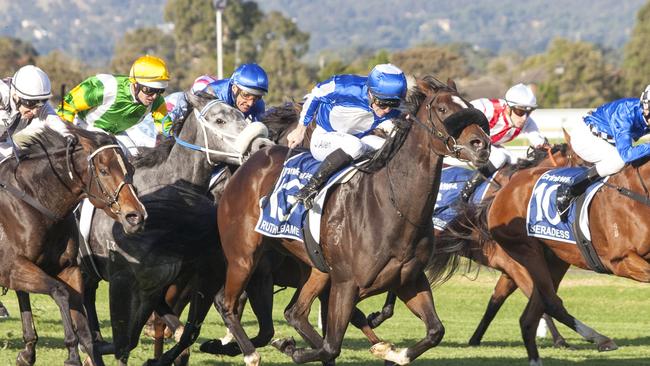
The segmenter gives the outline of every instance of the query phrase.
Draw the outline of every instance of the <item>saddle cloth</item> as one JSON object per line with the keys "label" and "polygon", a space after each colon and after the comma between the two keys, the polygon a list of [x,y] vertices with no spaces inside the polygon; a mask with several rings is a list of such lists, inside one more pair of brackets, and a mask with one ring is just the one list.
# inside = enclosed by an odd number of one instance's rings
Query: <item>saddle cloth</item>
{"label": "saddle cloth", "polygon": [[[304,241],[302,228],[305,220],[307,211],[302,203],[296,203],[295,195],[309,180],[318,169],[321,162],[313,158],[309,152],[304,152],[291,157],[285,161],[282,171],[270,195],[261,198],[259,202],[260,208],[260,215],[255,230],[266,236]],[[321,213],[327,192],[334,184],[344,183],[357,172],[356,165],[351,165],[333,175],[315,197],[313,207],[309,212],[311,224],[309,228],[314,239],[318,242],[319,238]]]}
{"label": "saddle cloth", "polygon": [[575,220],[579,220],[578,225],[582,235],[587,239],[591,240],[588,224],[588,209],[591,201],[598,190],[603,185],[604,180],[593,183],[585,192],[584,203],[580,212],[576,212],[576,199],[571,204],[566,222],[561,220],[556,205],[556,194],[560,184],[567,183],[571,184],[579,173],[587,169],[583,167],[572,167],[551,170],[543,174],[536,182],[529,202],[526,223],[529,236],[560,241],[568,243],[576,244],[576,237],[573,229]]}
{"label": "saddle cloth", "polygon": [[[454,205],[458,202],[461,192],[474,172],[473,170],[467,168],[455,166],[442,168],[441,180],[432,218],[434,227],[439,230],[443,230],[458,214]],[[493,177],[489,179],[479,185],[473,194],[471,200],[472,203],[480,203],[484,198],[488,187]]]}

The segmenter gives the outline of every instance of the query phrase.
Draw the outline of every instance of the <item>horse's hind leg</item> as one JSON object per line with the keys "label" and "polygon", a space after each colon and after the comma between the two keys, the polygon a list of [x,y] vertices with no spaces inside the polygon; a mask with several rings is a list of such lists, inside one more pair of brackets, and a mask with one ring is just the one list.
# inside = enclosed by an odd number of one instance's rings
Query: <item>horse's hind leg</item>
{"label": "horse's hind leg", "polygon": [[23,258],[17,257],[14,262],[9,275],[9,287],[17,291],[42,294],[49,294],[58,306],[60,311],[64,328],[64,343],[68,350],[68,358],[64,363],[65,366],[81,365],[78,349],[78,339],[74,329],[70,309],[69,300],[69,292],[66,285],[48,275],[33,263]]}
{"label": "horse's hind leg", "polygon": [[492,321],[505,301],[517,288],[517,286],[513,280],[506,274],[502,273],[498,280],[493,292],[490,298],[484,314],[481,320],[468,343],[471,346],[478,346]]}
{"label": "horse's hind leg", "polygon": [[23,339],[25,347],[17,356],[16,363],[19,366],[30,366],[35,363],[36,359],[35,347],[38,340],[38,336],[34,326],[29,294],[22,291],[15,291],[18,299],[21,316],[23,333]]}
{"label": "horse's hind leg", "polygon": [[387,294],[385,302],[382,308],[379,312],[375,312],[368,315],[367,320],[370,327],[375,328],[382,324],[386,320],[393,316],[394,308],[397,298],[397,296],[390,290]]}
{"label": "horse's hind leg", "polygon": [[416,280],[397,289],[396,294],[416,316],[424,322],[426,329],[426,333],[425,337],[413,346],[406,349],[399,350],[394,349],[392,345],[382,342],[375,345],[371,348],[371,352],[377,357],[402,365],[408,364],[427,350],[439,344],[443,337],[445,332],[444,328],[439,318],[436,313],[433,300],[430,286],[424,274],[425,273],[421,273]]}

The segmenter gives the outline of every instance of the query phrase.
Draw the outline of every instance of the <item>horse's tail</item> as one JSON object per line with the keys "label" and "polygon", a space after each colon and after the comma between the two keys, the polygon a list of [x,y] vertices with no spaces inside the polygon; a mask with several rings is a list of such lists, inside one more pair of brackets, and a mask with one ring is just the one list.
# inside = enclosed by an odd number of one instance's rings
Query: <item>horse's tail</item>
{"label": "horse's tail", "polygon": [[478,204],[460,202],[456,208],[458,215],[455,219],[451,221],[443,231],[438,231],[435,238],[434,247],[429,261],[425,269],[426,274],[432,287],[440,285],[452,277],[461,267],[465,262],[466,272],[472,271],[474,267],[474,261],[462,261],[460,257],[472,258],[472,251],[481,249],[492,241],[488,230],[487,219],[487,214],[494,197],[488,197]]}

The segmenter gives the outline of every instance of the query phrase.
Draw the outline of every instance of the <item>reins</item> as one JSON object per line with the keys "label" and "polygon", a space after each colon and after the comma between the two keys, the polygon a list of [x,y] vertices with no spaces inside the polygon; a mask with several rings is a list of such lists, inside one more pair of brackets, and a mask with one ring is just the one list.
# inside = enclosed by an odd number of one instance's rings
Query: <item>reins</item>
{"label": "reins", "polygon": [[603,185],[615,190],[620,194],[645,205],[650,207],[650,192],[641,175],[638,166],[634,169],[645,193],[645,196],[629,189],[606,182],[607,181],[603,182]]}

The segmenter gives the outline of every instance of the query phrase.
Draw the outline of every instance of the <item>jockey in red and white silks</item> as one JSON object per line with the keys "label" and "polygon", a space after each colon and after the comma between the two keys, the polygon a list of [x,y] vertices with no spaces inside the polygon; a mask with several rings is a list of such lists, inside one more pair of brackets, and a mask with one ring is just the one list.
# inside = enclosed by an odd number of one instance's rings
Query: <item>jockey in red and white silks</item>
{"label": "jockey in red and white silks", "polygon": [[546,144],[547,140],[540,132],[535,122],[530,116],[533,110],[537,108],[537,103],[535,95],[529,87],[523,84],[516,84],[505,93],[505,99],[493,99],[483,98],[471,101],[472,105],[483,113],[489,121],[490,135],[492,144],[489,161],[485,166],[479,168],[466,184],[461,193],[461,198],[467,202],[480,183],[490,176],[506,163],[515,163],[516,159],[503,145],[521,135],[528,138],[530,145],[537,148]]}
{"label": "jockey in red and white silks", "polygon": [[[522,117],[508,111],[508,106],[506,101],[502,99],[492,99],[482,98],[471,101],[473,106],[483,112],[489,122],[491,144],[490,161],[497,170],[506,163],[514,163],[516,158],[510,153],[502,145],[515,139],[520,136],[526,137],[529,140],[530,146],[539,147],[546,143],[545,137],[541,134],[535,121],[527,114]],[[513,123],[513,116],[516,121]],[[521,124],[523,119],[523,127]]]}

